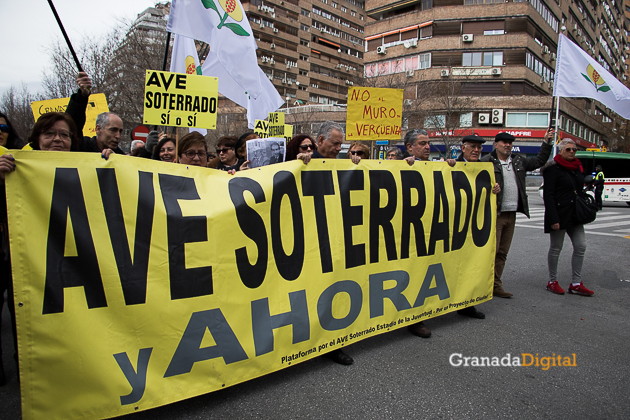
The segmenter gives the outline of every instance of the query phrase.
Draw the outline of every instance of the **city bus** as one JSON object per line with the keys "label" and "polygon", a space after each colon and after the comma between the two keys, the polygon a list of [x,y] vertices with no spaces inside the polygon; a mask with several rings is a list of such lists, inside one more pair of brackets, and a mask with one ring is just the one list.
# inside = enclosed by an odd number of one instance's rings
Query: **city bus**
{"label": "city bus", "polygon": [[601,164],[605,177],[604,190],[602,196],[602,202],[625,202],[630,206],[630,154],[593,151],[578,151],[575,156],[581,161],[585,175],[590,174],[595,175],[595,167]]}

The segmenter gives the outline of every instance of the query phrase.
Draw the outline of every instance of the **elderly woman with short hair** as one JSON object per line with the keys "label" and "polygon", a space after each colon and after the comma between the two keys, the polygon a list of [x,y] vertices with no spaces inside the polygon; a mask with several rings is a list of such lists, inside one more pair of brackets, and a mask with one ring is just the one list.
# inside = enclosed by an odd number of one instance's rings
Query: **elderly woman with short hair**
{"label": "elderly woman with short hair", "polygon": [[583,285],[581,274],[586,246],[584,226],[575,220],[575,203],[576,195],[582,191],[584,184],[583,168],[580,161],[575,156],[577,150],[576,145],[571,139],[564,139],[559,144],[559,154],[541,169],[544,181],[543,197],[545,206],[544,223],[544,232],[550,234],[550,247],[548,253],[549,280],[546,289],[557,294],[565,294],[565,290],[557,282],[557,269],[559,256],[563,246],[565,234],[570,237],[573,247],[573,253],[571,261],[572,273],[572,281],[568,289],[568,293],[590,296],[595,293]]}

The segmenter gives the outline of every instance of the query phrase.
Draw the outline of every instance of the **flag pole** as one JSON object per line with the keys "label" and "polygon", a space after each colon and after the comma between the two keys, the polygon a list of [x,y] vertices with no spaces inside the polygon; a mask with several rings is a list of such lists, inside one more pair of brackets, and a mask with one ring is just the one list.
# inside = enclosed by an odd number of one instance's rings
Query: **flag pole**
{"label": "flag pole", "polygon": [[79,72],[83,72],[82,67],[74,50],[65,30],[63,25],[55,8],[51,0],[47,0],[50,6],[61,31],[69,49],[79,71]]}
{"label": "flag pole", "polygon": [[167,32],[167,35],[165,48],[163,60],[162,71],[166,71],[167,60],[168,54],[168,50],[170,42],[171,36],[171,32]]}

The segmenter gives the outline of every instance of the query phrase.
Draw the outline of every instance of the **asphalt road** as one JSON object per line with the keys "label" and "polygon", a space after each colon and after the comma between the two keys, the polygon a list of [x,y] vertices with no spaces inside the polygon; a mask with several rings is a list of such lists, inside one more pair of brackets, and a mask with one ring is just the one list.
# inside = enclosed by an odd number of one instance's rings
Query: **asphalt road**
{"label": "asphalt road", "polygon": [[[449,314],[425,322],[434,331],[430,339],[418,338],[401,329],[364,340],[348,347],[346,351],[356,359],[353,366],[340,366],[320,357],[230,388],[166,406],[128,416],[128,420],[151,419],[287,419],[302,418],[325,419],[380,419],[445,418],[521,419],[544,418],[627,419],[630,414],[630,399],[628,395],[630,327],[630,239],[615,231],[629,228],[630,207],[621,204],[606,206],[601,216],[608,217],[607,224],[620,219],[620,225],[587,230],[588,245],[583,272],[584,284],[596,292],[594,296],[556,295],[546,292],[548,236],[542,232],[541,221],[520,219],[504,274],[504,289],[515,294],[512,299],[495,299],[477,307],[487,315],[485,321]],[[448,359],[454,352],[471,357],[518,356],[524,353],[542,356],[575,356],[576,367],[551,367],[547,370],[537,367],[452,367]],[[19,393],[10,343],[6,339],[3,346],[5,366],[10,383],[0,389],[0,418],[6,420],[20,418]],[[570,243],[567,238],[559,267],[561,285],[566,288],[570,279]],[[530,204],[534,212],[542,208],[542,202],[535,192],[530,192]],[[3,316],[2,331],[4,338],[11,334],[7,318]]]}

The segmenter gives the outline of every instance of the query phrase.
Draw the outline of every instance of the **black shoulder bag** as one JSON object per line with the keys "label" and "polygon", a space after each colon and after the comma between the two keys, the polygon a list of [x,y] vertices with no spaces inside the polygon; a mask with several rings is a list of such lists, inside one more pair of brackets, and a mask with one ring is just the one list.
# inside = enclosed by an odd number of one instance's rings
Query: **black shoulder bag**
{"label": "black shoulder bag", "polygon": [[[583,187],[579,194],[575,188],[574,189],[575,198],[574,203],[575,208],[574,223],[584,225],[593,222],[596,218],[598,207],[593,197],[585,193]],[[572,185],[574,185],[568,173],[567,173]]]}

